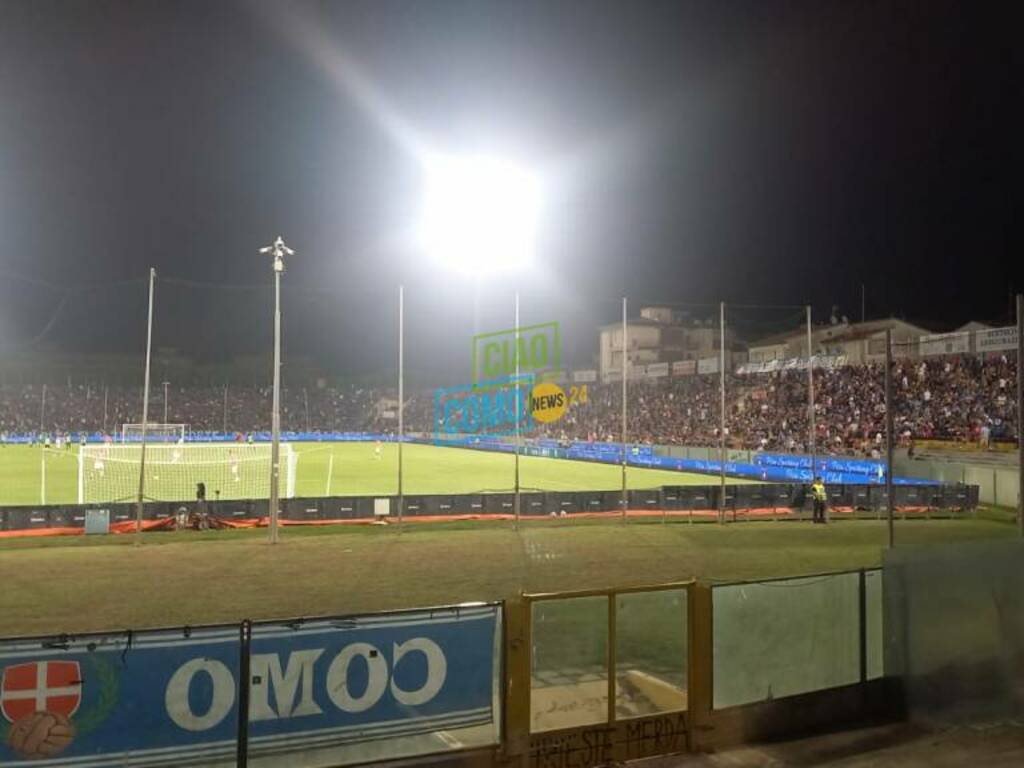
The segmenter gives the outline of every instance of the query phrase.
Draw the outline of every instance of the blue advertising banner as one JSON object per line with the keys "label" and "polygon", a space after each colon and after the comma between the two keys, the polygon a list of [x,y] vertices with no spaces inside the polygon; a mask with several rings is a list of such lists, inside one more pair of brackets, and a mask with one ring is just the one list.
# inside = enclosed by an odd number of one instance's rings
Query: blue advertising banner
{"label": "blue advertising banner", "polygon": [[249,729],[249,754],[253,756],[330,747],[348,743],[459,729],[492,722],[497,663],[496,640],[498,610],[497,606],[475,606],[420,613],[372,616],[356,620],[310,622],[295,628],[280,625],[254,626],[250,658],[252,678]]}
{"label": "blue advertising banner", "polygon": [[[90,636],[45,641],[29,640],[0,642],[0,764],[8,768],[35,766],[175,766],[234,760],[238,722],[240,640],[237,626],[215,629]],[[495,639],[499,624],[497,606],[462,607],[282,625],[254,627],[250,656],[251,676],[249,716],[250,755],[269,754],[456,728],[491,722],[495,680]]]}
{"label": "blue advertising banner", "polygon": [[[725,462],[725,473],[731,476],[771,482],[794,482],[811,483],[813,479],[809,458],[791,456],[785,457],[788,461],[776,463],[761,462],[762,455],[755,455],[755,463]],[[878,462],[821,458],[817,464],[817,474],[828,484],[883,484],[885,480],[885,464]],[[630,455],[628,460],[630,464],[648,467],[713,474],[720,473],[719,461],[666,457],[645,453],[638,456]],[[936,485],[934,480],[894,477],[893,485]],[[849,471],[849,463],[870,465],[872,473],[865,473],[862,467],[855,467],[856,471]]]}

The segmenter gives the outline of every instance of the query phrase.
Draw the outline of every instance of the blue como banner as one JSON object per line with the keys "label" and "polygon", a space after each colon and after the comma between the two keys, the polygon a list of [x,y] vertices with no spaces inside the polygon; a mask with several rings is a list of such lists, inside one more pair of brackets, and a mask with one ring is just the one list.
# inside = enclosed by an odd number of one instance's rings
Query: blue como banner
{"label": "blue como banner", "polygon": [[[238,626],[215,629],[95,635],[64,639],[4,641],[0,645],[0,762],[6,768],[37,766],[175,766],[233,761],[238,731],[241,641]],[[499,613],[497,605],[475,605],[422,611],[253,627],[249,659],[251,678],[248,713],[249,756],[280,755],[301,750],[308,766],[311,750],[489,724],[494,718]]]}

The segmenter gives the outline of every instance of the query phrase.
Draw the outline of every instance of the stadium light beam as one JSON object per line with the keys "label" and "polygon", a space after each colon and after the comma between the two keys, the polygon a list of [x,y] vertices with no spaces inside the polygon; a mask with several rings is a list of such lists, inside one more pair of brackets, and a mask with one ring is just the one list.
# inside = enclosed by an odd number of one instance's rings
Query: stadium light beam
{"label": "stadium light beam", "polygon": [[540,180],[533,172],[501,158],[479,155],[453,157],[431,156],[424,161],[424,186],[418,233],[421,244],[430,257],[452,271],[480,278],[497,273],[516,271],[528,266],[533,262],[541,200]]}

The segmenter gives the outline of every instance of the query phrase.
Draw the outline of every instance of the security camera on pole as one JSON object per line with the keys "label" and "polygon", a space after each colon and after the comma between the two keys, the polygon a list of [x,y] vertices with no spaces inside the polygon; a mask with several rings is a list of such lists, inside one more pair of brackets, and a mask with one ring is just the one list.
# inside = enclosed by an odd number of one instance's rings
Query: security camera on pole
{"label": "security camera on pole", "polygon": [[273,373],[272,436],[271,459],[271,480],[269,494],[269,518],[270,544],[278,543],[279,491],[280,463],[279,453],[280,443],[280,334],[281,324],[280,301],[280,281],[284,268],[283,255],[293,255],[294,251],[285,245],[282,237],[278,236],[272,245],[260,249],[261,254],[272,254],[275,279],[274,348]]}

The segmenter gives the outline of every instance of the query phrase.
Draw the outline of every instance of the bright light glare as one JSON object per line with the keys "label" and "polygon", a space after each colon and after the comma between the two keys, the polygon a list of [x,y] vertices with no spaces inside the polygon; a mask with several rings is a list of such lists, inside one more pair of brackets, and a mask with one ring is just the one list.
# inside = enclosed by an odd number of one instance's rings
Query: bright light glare
{"label": "bright light glare", "polygon": [[489,157],[473,156],[458,158],[432,158],[425,163],[425,187],[419,234],[423,245],[430,255],[450,269],[466,274],[481,276],[526,267],[533,261],[540,200],[540,185],[534,174],[505,161]]}

